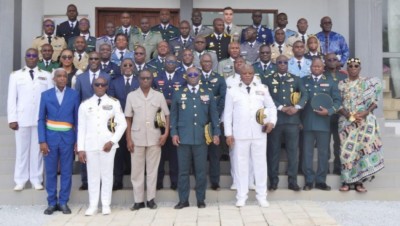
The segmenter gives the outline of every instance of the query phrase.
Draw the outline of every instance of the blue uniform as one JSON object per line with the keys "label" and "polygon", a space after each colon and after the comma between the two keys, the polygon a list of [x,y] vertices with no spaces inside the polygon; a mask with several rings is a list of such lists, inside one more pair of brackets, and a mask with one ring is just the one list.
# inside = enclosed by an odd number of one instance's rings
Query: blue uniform
{"label": "blue uniform", "polygon": [[265,84],[266,86],[266,78],[276,73],[277,69],[277,65],[271,62],[270,63],[268,66],[267,65],[265,71],[264,68],[261,62],[257,62],[253,64],[254,72],[255,72],[255,76],[258,76],[261,80],[262,84]]}
{"label": "blue uniform", "polygon": [[147,63],[148,68],[153,72],[162,73],[164,70],[165,65],[164,64],[159,58],[159,57],[153,59]]}
{"label": "blue uniform", "polygon": [[[253,25],[252,25],[257,31],[257,36],[256,41],[262,44],[270,45],[274,43],[274,39],[272,30],[263,25],[257,27]],[[245,35],[246,29],[244,29],[242,30],[241,39],[241,43],[247,42],[245,40]]]}
{"label": "blue uniform", "polygon": [[168,42],[173,38],[180,36],[180,32],[178,28],[170,24],[167,25],[169,26],[165,29],[164,30],[161,24],[159,24],[154,26],[151,29],[151,31],[156,31],[161,33],[163,40]]}
{"label": "blue uniform", "polygon": [[320,42],[321,52],[325,55],[328,53],[333,53],[337,55],[337,57],[341,63],[341,65],[345,65],[349,57],[349,49],[345,39],[343,36],[335,32],[331,31],[328,36],[328,38],[327,39],[324,32],[320,32],[316,34],[316,35]]}
{"label": "blue uniform", "polygon": [[134,51],[126,50],[123,56],[122,60],[121,59],[121,55],[120,53],[121,51],[117,49],[114,49],[111,56],[111,62],[115,63],[116,65],[120,66],[120,65],[123,59],[129,58],[133,60],[134,58]]}
{"label": "blue uniform", "polygon": [[309,75],[311,72],[310,68],[311,66],[312,61],[303,57],[302,61],[300,61],[300,66],[299,68],[298,60],[294,57],[293,57],[289,59],[288,64],[288,72],[297,76],[301,78],[307,76],[305,75]]}

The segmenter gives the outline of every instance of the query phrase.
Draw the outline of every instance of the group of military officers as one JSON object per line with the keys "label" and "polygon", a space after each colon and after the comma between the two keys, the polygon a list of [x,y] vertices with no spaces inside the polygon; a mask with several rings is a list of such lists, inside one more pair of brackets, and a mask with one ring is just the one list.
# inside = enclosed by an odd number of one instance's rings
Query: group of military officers
{"label": "group of military officers", "polygon": [[[268,207],[266,196],[268,174],[270,191],[277,190],[280,154],[283,142],[288,156],[288,188],[298,192],[297,174],[300,167],[306,178],[305,191],[315,187],[324,190],[331,190],[325,181],[328,168],[330,134],[337,122],[334,117],[341,104],[337,83],[346,77],[338,71],[339,60],[335,52],[308,60],[301,60],[309,69],[290,62],[296,57],[305,57],[304,41],[298,40],[292,43],[294,56],[290,58],[272,42],[284,42],[287,37],[283,29],[271,30],[260,24],[261,13],[256,11],[252,13],[253,25],[243,31],[232,23],[233,11],[231,7],[224,8],[224,19],[216,18],[213,22],[214,30],[202,25],[201,11],[192,11],[192,29],[188,21],[181,21],[179,29],[170,24],[169,10],[160,10],[160,24],[150,28],[148,18],[141,18],[140,29],[130,24],[130,17],[128,13],[121,14],[122,26],[116,30],[112,23],[106,23],[107,35],[96,39],[89,35],[90,23],[86,18],[77,21],[78,12],[75,5],[68,5],[67,10],[68,21],[57,26],[57,36],[54,36],[54,22],[48,19],[43,22],[44,35],[35,39],[33,48],[27,50],[25,58],[27,66],[11,75],[8,105],[10,128],[16,131],[17,147],[17,159],[15,175],[16,190],[22,190],[29,179],[36,189],[43,189],[41,172],[43,168],[40,155],[27,169],[26,156],[21,159],[25,150],[36,153],[35,142],[35,130],[39,127],[40,151],[45,156],[49,207],[44,213],[51,214],[57,210],[70,214],[67,204],[71,185],[66,178],[72,171],[67,164],[61,162],[62,188],[58,199],[54,174],[57,169],[55,162],[71,156],[63,157],[64,147],[54,147],[61,152],[53,157],[49,144],[52,136],[63,137],[62,132],[78,128],[78,147],[68,146],[67,150],[76,150],[82,163],[82,191],[89,188],[90,206],[85,215],[96,214],[99,194],[98,185],[102,180],[102,193],[103,214],[110,214],[111,190],[121,190],[123,174],[132,173],[135,201],[131,209],[136,210],[146,207],[155,208],[155,190],[164,188],[165,162],[169,161],[170,188],[179,192],[179,202],[174,208],[180,209],[188,206],[190,169],[195,173],[197,205],[200,209],[205,207],[206,168],[207,154],[210,164],[209,174],[212,190],[219,190],[220,168],[219,162],[223,151],[229,149],[231,163],[232,189],[237,189],[237,207],[245,206],[248,188],[255,188],[260,206]],[[57,107],[40,106],[39,123],[35,122],[23,123],[19,114],[32,114],[39,108],[27,110],[23,98],[34,99],[42,92],[53,86],[51,75],[45,71],[53,72]],[[66,122],[59,114],[52,122],[49,111],[59,111],[63,106],[63,90],[72,91],[75,89],[82,110],[77,111],[75,102],[70,104],[75,115]],[[146,122],[144,126],[159,132],[152,136],[164,137],[158,142],[136,142],[147,138],[134,138],[145,128],[136,125],[135,121]],[[73,60],[75,67],[85,72],[71,76],[57,63],[60,58]],[[95,132],[88,124],[98,125],[104,121],[110,133],[99,140],[93,139]],[[322,93],[327,94],[333,104],[327,106],[316,98],[317,108],[309,103]],[[151,101],[153,89],[162,93],[167,108],[162,104]],[[312,165],[314,142],[318,150],[318,171],[314,172]],[[150,119],[161,116],[168,118],[163,126],[156,126]],[[147,173],[147,202],[144,204],[144,166]],[[91,115],[106,113],[99,121],[84,120]],[[142,114],[146,108],[152,109],[151,115],[144,114],[145,120],[138,120],[136,114]],[[98,168],[108,172],[111,164],[115,175],[94,173]],[[124,133],[126,121],[120,119],[123,110],[127,119],[129,132]],[[31,93],[23,93],[31,82],[36,87]],[[90,164],[86,170],[87,158],[98,159],[95,165]],[[338,171],[338,150],[335,146],[335,170]],[[65,56],[65,48],[73,49],[73,56]],[[130,97],[134,92],[139,100],[131,103]],[[285,28],[288,17],[283,13],[278,16],[287,18],[280,28]],[[293,64],[300,73],[291,73]],[[113,162],[103,159],[111,154]],[[140,105],[141,98],[150,104]],[[152,150],[156,152],[156,156],[148,155]],[[336,143],[337,132],[332,132]],[[92,153],[99,150],[106,154]],[[22,128],[30,132],[22,134]],[[55,103],[53,95],[49,101]],[[115,121],[107,121],[111,116]],[[68,141],[69,146],[74,139]]]}

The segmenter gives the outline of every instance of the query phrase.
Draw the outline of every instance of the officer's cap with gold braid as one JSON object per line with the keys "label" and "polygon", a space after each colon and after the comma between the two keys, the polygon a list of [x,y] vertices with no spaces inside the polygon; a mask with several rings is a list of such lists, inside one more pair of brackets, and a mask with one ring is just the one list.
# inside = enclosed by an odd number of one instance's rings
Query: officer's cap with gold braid
{"label": "officer's cap with gold braid", "polygon": [[301,98],[301,93],[299,92],[293,92],[292,94],[291,92],[290,99],[292,104],[294,105],[298,104]]}
{"label": "officer's cap with gold braid", "polygon": [[164,128],[165,126],[166,120],[165,115],[161,108],[159,108],[155,116],[154,121],[155,128]]}
{"label": "officer's cap with gold braid", "polygon": [[117,125],[117,123],[115,123],[114,118],[115,117],[111,117],[107,122],[107,126],[110,132],[114,133],[115,132],[115,128]]}
{"label": "officer's cap with gold braid", "polygon": [[267,115],[265,113],[265,108],[260,108],[262,109],[257,110],[256,115],[256,119],[257,123],[259,123],[261,125],[265,125],[266,123]]}
{"label": "officer's cap with gold braid", "polygon": [[354,62],[355,63],[359,63],[357,64],[361,65],[361,62],[359,58],[349,58],[347,61],[347,63],[348,65]]}
{"label": "officer's cap with gold braid", "polygon": [[205,137],[206,143],[208,146],[211,142],[212,144],[213,139],[212,138],[212,128],[211,123],[207,123],[209,124],[206,124],[204,128],[205,130]]}

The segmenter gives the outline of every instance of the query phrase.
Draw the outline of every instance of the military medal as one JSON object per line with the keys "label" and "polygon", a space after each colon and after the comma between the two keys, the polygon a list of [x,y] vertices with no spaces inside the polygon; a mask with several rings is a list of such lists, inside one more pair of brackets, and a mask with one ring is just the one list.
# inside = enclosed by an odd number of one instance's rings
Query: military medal
{"label": "military medal", "polygon": [[277,93],[277,89],[275,85],[273,92],[276,93]]}
{"label": "military medal", "polygon": [[290,90],[291,94],[293,91],[293,87],[291,87]]}
{"label": "military medal", "polygon": [[182,109],[184,110],[186,107],[185,102],[182,102]]}

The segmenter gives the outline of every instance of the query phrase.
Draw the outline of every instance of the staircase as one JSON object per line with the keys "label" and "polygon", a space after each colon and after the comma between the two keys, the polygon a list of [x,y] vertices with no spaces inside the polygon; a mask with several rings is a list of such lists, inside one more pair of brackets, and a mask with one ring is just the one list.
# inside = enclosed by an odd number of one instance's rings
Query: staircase
{"label": "staircase", "polygon": [[[318,190],[295,192],[287,189],[287,177],[285,174],[287,163],[284,155],[282,155],[280,165],[280,181],[278,190],[273,192],[268,193],[268,200],[303,200],[326,201],[370,200],[400,200],[400,176],[398,172],[400,171],[400,153],[398,150],[398,143],[400,136],[395,134],[395,128],[391,127],[383,127],[382,129],[385,158],[386,167],[377,175],[375,180],[371,183],[367,183],[366,186],[369,190],[366,194],[360,194],[353,191],[342,193],[338,191],[340,184],[340,180],[339,176],[330,174],[327,178],[327,184],[332,187],[332,191],[327,192]],[[47,205],[46,199],[47,195],[45,191],[37,191],[31,188],[28,182],[26,188],[21,192],[17,192],[13,191],[14,184],[13,177],[15,158],[15,142],[14,133],[7,127],[7,121],[5,117],[0,117],[0,122],[3,126],[0,130],[0,172],[0,203],[4,205]],[[231,178],[229,174],[230,166],[229,162],[221,162],[221,174],[220,185],[222,189],[219,191],[207,190],[206,197],[206,202],[233,202],[235,199],[236,192],[228,189],[232,182]],[[119,205],[132,204],[134,201],[130,176],[124,176],[124,189],[119,191],[113,192],[112,205]],[[72,180],[72,187],[70,203],[79,204],[88,204],[88,195],[87,191],[79,191],[78,188],[81,185],[78,164],[76,163]],[[169,189],[169,179],[167,174],[164,180],[164,190],[157,191],[156,202],[178,202],[178,192]],[[298,181],[300,186],[304,186],[304,177],[299,174]],[[249,200],[255,200],[255,191],[250,191],[249,196]],[[190,196],[190,202],[196,202],[193,189]],[[333,169],[332,159],[329,163],[331,173]],[[192,189],[194,184],[194,179],[192,176],[191,181]],[[315,158],[314,168],[317,162]]]}

